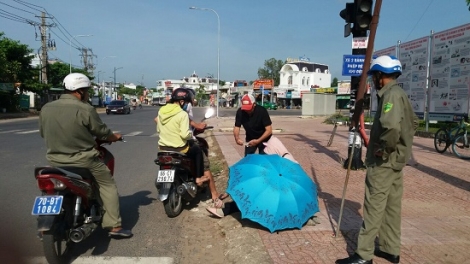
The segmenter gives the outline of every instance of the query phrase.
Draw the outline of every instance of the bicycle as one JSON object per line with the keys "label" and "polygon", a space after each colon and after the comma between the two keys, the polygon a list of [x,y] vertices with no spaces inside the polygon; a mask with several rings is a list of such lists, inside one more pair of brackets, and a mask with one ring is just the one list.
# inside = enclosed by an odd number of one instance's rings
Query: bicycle
{"label": "bicycle", "polygon": [[434,146],[437,152],[439,153],[443,153],[447,150],[449,146],[453,145],[455,140],[461,136],[465,135],[466,136],[462,138],[465,142],[467,133],[466,126],[467,122],[466,124],[463,118],[456,127],[451,128],[450,124],[453,122],[446,122],[447,126],[441,128],[435,133],[434,138]]}
{"label": "bicycle", "polygon": [[469,145],[470,139],[470,134],[469,136],[465,127],[469,125],[470,125],[469,123],[463,122],[464,123],[460,125],[463,126],[464,133],[459,134],[461,135],[456,136],[452,144],[452,150],[454,154],[455,155],[460,158],[466,160],[470,159],[470,143]]}

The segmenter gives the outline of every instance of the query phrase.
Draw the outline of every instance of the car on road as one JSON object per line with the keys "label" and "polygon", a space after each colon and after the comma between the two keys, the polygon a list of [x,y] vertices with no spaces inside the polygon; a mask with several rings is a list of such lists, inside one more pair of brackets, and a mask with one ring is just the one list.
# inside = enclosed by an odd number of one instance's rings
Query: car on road
{"label": "car on road", "polygon": [[[262,106],[267,109],[270,110],[277,110],[278,107],[276,103],[267,101],[264,101]],[[258,105],[261,105],[261,102],[257,102]]]}
{"label": "car on road", "polygon": [[123,100],[113,100],[107,105],[106,110],[106,114],[116,113],[125,114],[130,114],[131,111],[130,106],[127,101]]}

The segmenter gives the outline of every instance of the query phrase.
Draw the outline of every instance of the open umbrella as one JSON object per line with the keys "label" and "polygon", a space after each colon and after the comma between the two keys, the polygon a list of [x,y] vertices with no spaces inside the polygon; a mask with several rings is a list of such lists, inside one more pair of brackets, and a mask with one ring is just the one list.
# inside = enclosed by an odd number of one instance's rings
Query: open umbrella
{"label": "open umbrella", "polygon": [[276,154],[270,155],[251,154],[242,159],[230,167],[230,170],[227,191],[240,209],[242,218],[249,219],[262,225],[267,228],[272,232],[279,230],[291,228],[296,228],[300,229],[308,220],[312,216],[319,211],[316,186],[309,176],[304,171],[299,164],[295,163]]}

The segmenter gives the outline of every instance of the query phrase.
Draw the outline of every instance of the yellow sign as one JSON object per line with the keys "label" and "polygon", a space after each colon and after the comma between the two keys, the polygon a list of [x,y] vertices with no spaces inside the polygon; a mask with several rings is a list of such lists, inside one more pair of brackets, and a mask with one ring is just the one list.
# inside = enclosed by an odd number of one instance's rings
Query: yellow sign
{"label": "yellow sign", "polygon": [[314,92],[319,93],[336,93],[336,89],[334,88],[316,88],[315,90],[314,88]]}

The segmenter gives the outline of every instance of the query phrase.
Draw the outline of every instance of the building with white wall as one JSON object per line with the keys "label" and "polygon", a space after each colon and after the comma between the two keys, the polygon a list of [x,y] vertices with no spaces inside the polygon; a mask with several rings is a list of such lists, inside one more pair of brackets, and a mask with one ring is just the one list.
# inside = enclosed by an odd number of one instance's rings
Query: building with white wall
{"label": "building with white wall", "polygon": [[274,88],[273,91],[275,98],[286,101],[288,105],[301,105],[301,97],[303,92],[309,92],[316,88],[326,88],[331,86],[331,76],[328,65],[311,62],[307,57],[299,57],[298,59],[294,58],[287,58],[285,66],[284,64],[280,71],[280,82],[279,86]]}

